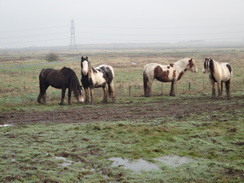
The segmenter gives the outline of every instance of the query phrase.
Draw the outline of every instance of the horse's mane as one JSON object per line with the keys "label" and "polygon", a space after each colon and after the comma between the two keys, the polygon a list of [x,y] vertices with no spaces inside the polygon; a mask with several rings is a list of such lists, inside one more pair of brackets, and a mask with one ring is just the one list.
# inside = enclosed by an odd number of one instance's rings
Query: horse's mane
{"label": "horse's mane", "polygon": [[209,66],[211,79],[213,79],[216,83],[216,80],[214,76],[215,68],[214,64],[215,65],[214,61],[215,62],[213,59],[209,58]]}

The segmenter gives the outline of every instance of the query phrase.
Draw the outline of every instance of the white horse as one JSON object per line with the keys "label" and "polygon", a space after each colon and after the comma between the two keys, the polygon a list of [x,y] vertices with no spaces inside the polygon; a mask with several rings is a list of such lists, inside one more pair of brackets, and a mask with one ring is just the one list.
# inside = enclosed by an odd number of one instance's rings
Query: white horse
{"label": "white horse", "polygon": [[180,80],[183,75],[185,71],[189,70],[193,72],[197,72],[197,67],[194,60],[191,58],[187,58],[180,60],[172,64],[167,65],[163,65],[156,63],[150,63],[146,65],[145,66],[143,72],[144,95],[144,96],[148,97],[151,96],[152,92],[152,84],[155,79],[162,82],[171,82],[171,85],[170,96],[175,96],[175,86],[177,81]]}
{"label": "white horse", "polygon": [[113,82],[114,76],[114,71],[112,66],[106,65],[101,65],[95,68],[92,67],[90,62],[88,61],[88,57],[81,57],[81,76],[82,74],[81,82],[84,88],[85,92],[86,99],[85,100],[86,103],[89,103],[89,93],[88,89],[90,89],[91,103],[93,103],[93,89],[95,88],[102,87],[104,92],[103,101],[104,103],[107,102],[107,98],[108,92],[110,97],[111,97],[113,102],[115,102],[115,91]]}
{"label": "white horse", "polygon": [[220,97],[222,96],[223,86],[223,82],[225,82],[227,97],[230,97],[230,86],[231,80],[233,73],[231,65],[228,63],[219,63],[216,61],[210,58],[205,58],[204,65],[203,69],[202,70],[203,73],[209,72],[211,74],[209,75],[212,86],[212,97],[215,97],[215,84],[217,81],[218,93],[218,97]]}

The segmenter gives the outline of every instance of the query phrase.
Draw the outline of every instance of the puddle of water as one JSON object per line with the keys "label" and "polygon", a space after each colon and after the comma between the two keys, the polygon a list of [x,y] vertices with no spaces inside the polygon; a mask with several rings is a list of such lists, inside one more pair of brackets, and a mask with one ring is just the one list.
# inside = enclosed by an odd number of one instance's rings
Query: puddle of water
{"label": "puddle of water", "polygon": [[59,160],[63,160],[63,163],[59,164],[63,167],[66,167],[71,165],[73,162],[73,161],[66,159],[68,158],[62,157],[54,157]]}
{"label": "puddle of water", "polygon": [[174,156],[162,156],[164,157],[154,158],[155,162],[156,161],[162,162],[163,163],[170,167],[177,167],[183,164],[190,163],[194,161],[195,160],[186,157]]}
{"label": "puddle of water", "polygon": [[[146,171],[161,170],[159,166],[153,163],[146,161],[142,159],[136,160],[131,162],[127,159],[123,159],[118,157],[113,157],[108,159],[114,162],[112,164],[111,166],[113,167],[117,167],[122,166],[126,169],[132,170],[135,173],[139,173],[142,171]],[[177,167],[183,164],[190,163],[194,162],[194,160],[189,158],[176,156],[165,156],[161,157],[155,158],[153,160],[155,161],[164,163],[166,166],[171,167]]]}
{"label": "puddle of water", "polygon": [[0,125],[0,127],[4,127],[13,126],[13,124],[4,124]]}
{"label": "puddle of water", "polygon": [[113,161],[112,165],[110,166],[115,167],[122,166],[126,169],[132,170],[134,173],[138,173],[142,171],[161,170],[160,169],[157,165],[156,165],[153,163],[146,161],[142,159],[141,159],[131,162],[129,160],[116,157],[112,157],[114,158],[110,158],[109,160]]}

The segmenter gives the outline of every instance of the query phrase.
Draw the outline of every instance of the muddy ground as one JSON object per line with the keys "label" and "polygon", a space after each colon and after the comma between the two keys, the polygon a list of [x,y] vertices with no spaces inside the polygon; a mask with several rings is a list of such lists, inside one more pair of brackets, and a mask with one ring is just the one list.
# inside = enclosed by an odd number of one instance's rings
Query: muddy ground
{"label": "muddy ground", "polygon": [[244,110],[244,96],[234,97],[229,100],[225,98],[219,99],[204,98],[206,97],[189,99],[183,98],[179,98],[167,100],[162,98],[160,101],[152,102],[142,102],[132,103],[134,102],[111,104],[98,104],[88,105],[82,104],[81,107],[75,105],[75,107],[71,106],[70,109],[63,110],[61,106],[59,110],[51,111],[35,111],[35,109],[29,112],[24,111],[20,112],[12,111],[10,112],[0,113],[0,124],[23,124],[46,123],[84,123],[104,121],[122,121],[127,120],[134,121],[138,120],[145,121],[149,121],[157,118],[179,120],[192,116],[199,117],[200,115],[202,120],[206,115],[206,119],[217,120],[223,120],[217,114],[223,114],[229,116],[227,119],[237,114],[243,116]]}

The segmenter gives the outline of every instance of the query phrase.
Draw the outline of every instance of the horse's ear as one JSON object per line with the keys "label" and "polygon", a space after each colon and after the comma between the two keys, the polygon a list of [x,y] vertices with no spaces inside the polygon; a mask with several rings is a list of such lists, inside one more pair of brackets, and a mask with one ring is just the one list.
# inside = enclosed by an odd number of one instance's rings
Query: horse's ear
{"label": "horse's ear", "polygon": [[86,57],[87,62],[88,61],[88,57]]}
{"label": "horse's ear", "polygon": [[81,61],[83,61],[83,55],[81,58]]}

